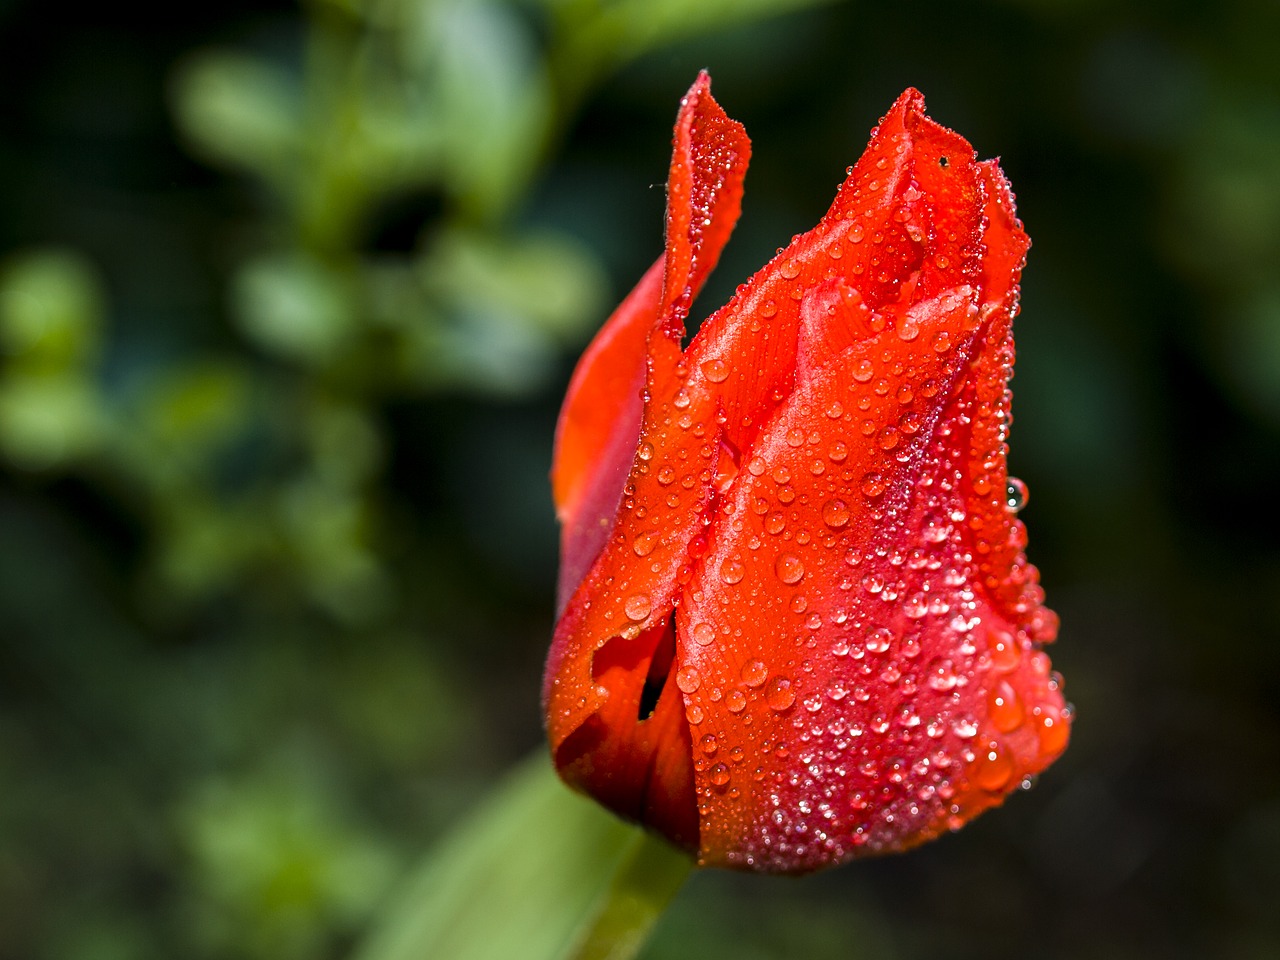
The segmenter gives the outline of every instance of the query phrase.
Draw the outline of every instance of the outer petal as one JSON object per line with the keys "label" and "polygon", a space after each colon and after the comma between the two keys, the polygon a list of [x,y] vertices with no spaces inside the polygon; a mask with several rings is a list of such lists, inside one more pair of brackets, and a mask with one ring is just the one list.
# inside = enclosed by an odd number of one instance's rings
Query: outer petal
{"label": "outer petal", "polygon": [[[968,143],[925,118],[919,94],[909,90],[890,111],[823,222],[769,265],[690,348],[690,363],[713,365],[724,342],[760,358],[729,377],[721,396],[730,435],[746,465],[716,506],[709,551],[698,566],[677,615],[678,653],[695,754],[702,862],[786,871],[814,869],[858,854],[910,847],[964,821],[1049,764],[1066,744],[1064,706],[1037,643],[1052,639],[1054,620],[1021,551],[1025,533],[1006,505],[1005,451],[1017,278],[1027,244],[996,166],[975,164]],[[780,277],[793,283],[767,330],[743,344]],[[796,371],[792,389],[768,411],[759,380],[782,385],[787,367]],[[736,417],[746,397],[755,399],[751,415]]]}
{"label": "outer petal", "polygon": [[661,376],[670,376],[672,345],[678,347],[689,306],[714,266],[738,218],[750,146],[742,126],[728,118],[710,94],[710,77],[703,71],[683,101],[676,125],[668,189],[665,251],[601,329],[577,364],[559,417],[552,471],[553,493],[562,532],[557,608],[561,610],[599,553],[617,514],[625,480],[634,458],[640,429],[650,336],[658,327],[668,341]]}
{"label": "outer petal", "polygon": [[[544,691],[549,738],[562,775],[617,811],[649,823],[692,850],[698,845],[691,756],[679,691],[665,680],[676,670],[673,613],[679,571],[687,558],[686,546],[698,524],[702,490],[694,489],[675,506],[648,514],[663,527],[652,527],[634,507],[637,489],[643,497],[667,483],[649,470],[655,421],[667,418],[679,378],[680,342],[689,305],[715,263],[739,213],[742,181],[751,149],[741,125],[727,118],[709,93],[710,79],[703,73],[683,101],[677,122],[669,185],[666,252],[662,263],[662,294],[655,301],[656,269],[651,271],[597,339],[575,376],[561,419],[553,478],[566,535],[562,545],[561,616],[549,656]],[[621,405],[611,396],[620,383],[627,392]],[[667,397],[639,405],[641,386],[651,398]],[[648,322],[643,351],[638,330]]]}

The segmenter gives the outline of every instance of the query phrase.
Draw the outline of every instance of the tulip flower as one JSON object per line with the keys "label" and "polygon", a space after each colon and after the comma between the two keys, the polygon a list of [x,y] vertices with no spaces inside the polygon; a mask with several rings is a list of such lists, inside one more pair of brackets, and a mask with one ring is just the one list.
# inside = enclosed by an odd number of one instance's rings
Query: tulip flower
{"label": "tulip flower", "polygon": [[750,146],[744,130],[718,107],[703,73],[680,104],[669,177],[665,251],[603,327],[576,368],[559,421],[552,479],[563,536],[558,620],[544,681],[545,718],[554,762],[566,782],[690,852],[701,865],[783,872],[806,872],[866,854],[902,850],[960,826],[1049,765],[1066,746],[1071,716],[1042,645],[1054,639],[1057,624],[1026,553],[1018,484],[1006,471],[1018,282],[1029,244],[996,161],[979,162],[967,141],[925,116],[922,94],[910,88],[893,104],[817,226],[780,251],[683,345],[689,309],[736,223]]}

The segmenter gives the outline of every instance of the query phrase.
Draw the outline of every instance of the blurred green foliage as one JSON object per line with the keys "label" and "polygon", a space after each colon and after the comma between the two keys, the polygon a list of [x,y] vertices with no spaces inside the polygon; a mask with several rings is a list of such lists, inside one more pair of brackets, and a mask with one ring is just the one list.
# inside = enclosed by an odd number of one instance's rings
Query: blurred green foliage
{"label": "blurred green foliage", "polygon": [[779,0],[325,0],[228,3],[159,20],[147,8],[55,7],[19,0],[2,6],[7,123],[0,162],[0,960],[219,957],[305,960],[349,955],[428,845],[471,808],[513,760],[538,744],[537,679],[550,627],[556,537],[545,479],[556,406],[576,350],[660,249],[663,180],[676,101],[702,66],[755,141],[742,225],[701,305],[708,312],[783,242],[815,221],[876,118],[908,83],[925,90],[933,115],[1003,160],[1035,244],[1024,283],[1012,463],[1031,486],[1031,552],[1065,628],[1054,658],[1080,711],[1073,749],[1031,794],[925,851],[797,881],[699,874],[659,930],[645,957],[984,957],[1272,957],[1280,947],[1279,645],[1269,598],[1280,586],[1280,528],[1270,507],[1280,480],[1280,82],[1275,3],[931,2],[900,6]]}

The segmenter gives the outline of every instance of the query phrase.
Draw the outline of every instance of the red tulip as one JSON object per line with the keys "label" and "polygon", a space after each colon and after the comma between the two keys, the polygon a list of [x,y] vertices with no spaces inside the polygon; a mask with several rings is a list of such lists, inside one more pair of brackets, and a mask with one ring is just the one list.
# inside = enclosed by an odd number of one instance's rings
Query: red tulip
{"label": "red tulip", "polygon": [[555,763],[566,782],[694,853],[701,864],[786,872],[809,871],[863,854],[902,850],[960,826],[1050,764],[1065,749],[1071,717],[1041,646],[1054,638],[1057,624],[1024,552],[1026,537],[1006,462],[1018,281],[1029,241],[1016,217],[1010,187],[995,161],[978,162],[965,139],[927,118],[920,92],[904,91],[878,126],[826,215],[757,273],[681,347],[687,313],[736,222],[750,145],[742,127],[722,112],[703,73],[680,104],[669,180],[665,252],[600,331],[576,368],[559,423],[552,483],[563,531],[558,623],[544,678],[546,722]]}

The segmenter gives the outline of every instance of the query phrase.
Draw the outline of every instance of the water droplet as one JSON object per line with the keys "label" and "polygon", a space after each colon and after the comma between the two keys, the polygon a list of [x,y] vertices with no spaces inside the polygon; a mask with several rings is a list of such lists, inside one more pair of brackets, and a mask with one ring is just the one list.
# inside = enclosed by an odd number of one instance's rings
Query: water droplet
{"label": "water droplet", "polygon": [[706,734],[700,739],[699,744],[702,751],[708,757],[715,755],[719,747],[717,739],[714,734]]}
{"label": "water droplet", "polygon": [[709,778],[712,784],[717,787],[723,787],[728,784],[731,777],[730,771],[727,765],[721,762],[713,765],[709,773]]}
{"label": "water droplet", "polygon": [[1046,710],[1043,716],[1038,720],[1038,733],[1041,755],[1055,755],[1065,748],[1069,734],[1069,726],[1066,715],[1056,718],[1051,710]]}
{"label": "water droplet", "polygon": [[648,617],[651,610],[651,600],[648,594],[639,593],[628,597],[624,605],[624,610],[628,618],[634,621],[641,621]]}
{"label": "water droplet", "polygon": [[746,662],[741,669],[741,679],[749,687],[758,687],[764,684],[768,676],[768,669],[764,662],[758,659],[753,659]]}
{"label": "water droplet", "polygon": [[696,668],[690,665],[686,665],[677,670],[676,677],[677,686],[680,691],[687,694],[691,694],[697,691],[701,684],[701,678]]}
{"label": "water droplet", "polygon": [[720,383],[727,379],[730,371],[728,365],[722,359],[714,358],[702,363],[700,369],[707,380],[714,383]]}
{"label": "water droplet", "polygon": [[1006,680],[1000,680],[992,692],[988,706],[988,715],[992,723],[1000,732],[1009,733],[1021,726],[1025,716],[1021,701],[1013,687]]}
{"label": "water droplet", "polygon": [[785,515],[780,512],[775,512],[767,517],[764,524],[765,529],[768,533],[776,535],[782,532],[786,525]]}
{"label": "water droplet", "polygon": [[882,495],[885,491],[887,487],[887,482],[882,474],[873,471],[866,474],[863,478],[861,484],[861,492],[868,498],[876,498]]}
{"label": "water droplet", "polygon": [[793,279],[797,277],[799,273],[799,264],[793,259],[788,259],[780,266],[779,271],[780,275],[786,279]]}
{"label": "water droplet", "polygon": [[869,359],[863,358],[854,367],[851,373],[854,380],[860,383],[865,383],[869,381],[874,374],[874,366]]}
{"label": "water droplet", "polygon": [[728,710],[732,713],[736,714],[740,713],[745,709],[746,703],[746,695],[740,690],[735,689],[730,691],[725,698],[725,703]]}
{"label": "water droplet", "polygon": [[793,705],[795,698],[792,681],[787,677],[777,676],[770,681],[766,693],[766,701],[769,707],[776,711],[785,711]]}
{"label": "water droplet", "polygon": [[654,451],[652,444],[646,441],[640,443],[637,453],[640,459],[644,461],[648,461],[652,458]]}
{"label": "water droplet", "polygon": [[701,706],[697,704],[689,704],[686,708],[686,719],[692,725],[696,726],[702,723],[704,716],[704,712]]}
{"label": "water droplet", "polygon": [[889,650],[894,635],[892,631],[884,626],[870,632],[865,643],[865,647],[868,652],[878,654],[884,653]]}
{"label": "water droplet", "polygon": [[843,500],[834,499],[826,502],[822,509],[822,515],[824,522],[830,527],[838,529],[844,526],[849,522],[850,516],[849,508]]}
{"label": "water droplet", "polygon": [[992,668],[998,672],[1003,673],[1009,672],[1016,668],[1020,661],[1020,652],[1016,640],[1011,634],[1003,630],[993,629],[989,632],[988,641],[988,647]]}
{"label": "water droplet", "polygon": [[940,657],[931,662],[927,670],[927,681],[930,688],[942,692],[950,691],[957,686],[958,680],[954,664],[949,658]]}
{"label": "water droplet", "polygon": [[745,574],[745,567],[740,561],[734,560],[728,560],[723,563],[721,567],[721,578],[724,583],[731,585],[735,584],[741,581]]}
{"label": "water droplet", "polygon": [[657,476],[658,482],[662,485],[668,485],[675,481],[676,475],[675,470],[669,465],[665,465],[659,469]]}
{"label": "water droplet", "polygon": [[659,533],[655,530],[647,530],[637,534],[633,542],[633,550],[636,555],[642,557],[649,555],[653,551],[659,540]]}
{"label": "water droplet", "polygon": [[715,631],[711,624],[704,622],[699,622],[692,627],[692,636],[695,642],[701,645],[709,645],[715,640]]}
{"label": "water droplet", "polygon": [[994,740],[988,743],[984,750],[980,753],[974,769],[974,777],[979,786],[988,791],[996,791],[1004,787],[1012,777],[1013,765],[1006,749]]}
{"label": "water droplet", "polygon": [[775,562],[775,573],[782,582],[790,585],[799,582],[804,575],[804,564],[794,553],[784,553],[779,556]]}
{"label": "water droplet", "polygon": [[769,299],[761,306],[760,311],[761,316],[765,318],[773,317],[778,311],[778,307],[776,303],[773,299]]}
{"label": "water droplet", "polygon": [[1029,492],[1024,482],[1015,477],[1009,477],[1007,481],[1006,496],[1006,502],[1008,509],[1016,513],[1024,509],[1029,497]]}
{"label": "water droplet", "polygon": [[831,445],[828,451],[828,457],[835,463],[842,463],[847,457],[848,451],[847,446],[843,441],[834,441]]}

